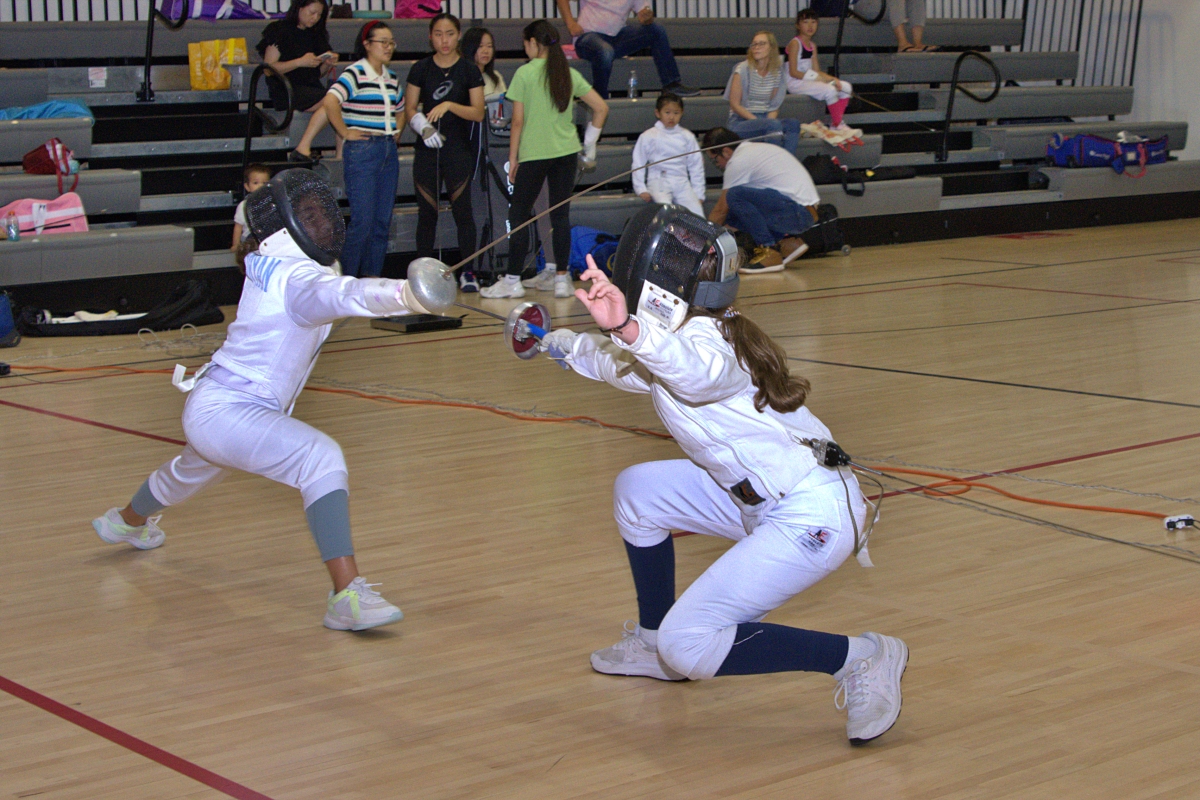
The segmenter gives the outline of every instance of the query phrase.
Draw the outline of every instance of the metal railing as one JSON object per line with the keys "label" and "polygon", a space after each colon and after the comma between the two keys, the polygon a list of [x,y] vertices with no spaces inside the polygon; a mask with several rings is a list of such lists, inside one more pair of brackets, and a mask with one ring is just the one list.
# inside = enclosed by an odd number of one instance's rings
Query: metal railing
{"label": "metal railing", "polygon": [[[254,123],[256,118],[260,120],[265,131],[272,134],[277,134],[289,128],[294,115],[294,103],[292,87],[288,78],[271,64],[262,63],[251,73],[247,111],[247,126],[242,155],[242,172],[243,177],[250,162],[251,147],[254,130]],[[269,114],[257,106],[257,94],[260,81],[266,72],[281,80],[286,90],[287,102],[287,110],[281,122],[276,124]],[[241,180],[239,180],[236,195],[241,193]]]}
{"label": "metal railing", "polygon": [[155,99],[152,87],[152,65],[154,32],[157,22],[161,22],[170,30],[180,30],[187,21],[190,11],[189,0],[180,0],[180,17],[176,20],[172,20],[161,12],[154,4],[156,0],[150,0],[151,6],[151,12],[148,16],[143,81],[137,95],[137,101],[142,102],[151,102]]}
{"label": "metal railing", "polygon": [[[878,24],[887,13],[887,0],[881,0],[878,13],[871,18],[861,15],[853,9],[850,0],[846,0],[843,5],[839,20],[833,56],[831,75],[840,76],[840,58],[843,41],[844,32],[847,16],[852,16],[864,24],[870,26]],[[892,0],[896,2],[903,2],[903,0]]]}
{"label": "metal railing", "polygon": [[[961,91],[973,100],[982,104],[989,103],[997,97],[1001,90],[1003,82],[1001,74],[995,63],[988,57],[980,53],[972,51],[960,53],[954,64],[948,99],[941,147],[935,159],[939,162],[944,162],[948,160],[949,154],[949,140],[955,99],[957,92]],[[994,85],[992,91],[985,97],[981,97],[968,88],[959,85],[959,75],[962,64],[969,58],[973,58],[983,62],[991,69],[994,77]]]}

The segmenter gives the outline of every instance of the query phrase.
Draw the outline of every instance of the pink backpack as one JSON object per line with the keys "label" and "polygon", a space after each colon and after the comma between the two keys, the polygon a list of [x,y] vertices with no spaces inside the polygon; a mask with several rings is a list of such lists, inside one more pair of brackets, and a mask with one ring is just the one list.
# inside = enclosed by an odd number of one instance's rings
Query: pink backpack
{"label": "pink backpack", "polygon": [[53,200],[21,199],[0,207],[0,220],[5,220],[10,212],[15,212],[22,235],[35,235],[77,232],[85,232],[89,230],[83,205],[80,196],[73,192],[68,192]]}
{"label": "pink backpack", "polygon": [[405,18],[409,19],[432,18],[443,11],[441,0],[395,0],[394,18],[400,19]]}

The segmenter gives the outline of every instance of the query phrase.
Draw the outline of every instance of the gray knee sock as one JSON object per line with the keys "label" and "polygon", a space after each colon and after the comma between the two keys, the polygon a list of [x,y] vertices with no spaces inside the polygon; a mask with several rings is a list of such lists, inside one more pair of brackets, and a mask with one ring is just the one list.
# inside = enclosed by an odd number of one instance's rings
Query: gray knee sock
{"label": "gray knee sock", "polygon": [[348,493],[344,490],[339,489],[324,495],[308,506],[305,511],[309,526],[320,552],[322,562],[336,558],[354,555],[351,539],[348,503]]}
{"label": "gray knee sock", "polygon": [[133,497],[130,504],[134,512],[140,516],[144,516],[149,517],[163,510],[166,506],[155,498],[151,491],[147,479],[139,488]]}

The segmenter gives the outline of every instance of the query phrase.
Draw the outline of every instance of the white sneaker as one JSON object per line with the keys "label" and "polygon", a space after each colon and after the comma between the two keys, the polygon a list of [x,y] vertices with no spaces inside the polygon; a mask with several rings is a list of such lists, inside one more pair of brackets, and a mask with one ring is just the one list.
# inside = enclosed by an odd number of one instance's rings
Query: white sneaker
{"label": "white sneaker", "polygon": [[380,584],[368,584],[361,576],[355,578],[348,586],[336,595],[331,591],[327,603],[327,612],[323,621],[325,627],[336,630],[360,631],[400,621],[403,617],[401,610],[387,602],[372,587]]}
{"label": "white sneaker", "polygon": [[555,298],[568,298],[573,297],[575,288],[569,271],[556,275],[553,288]]}
{"label": "white sneaker", "polygon": [[833,676],[839,681],[834,694],[836,708],[848,711],[847,736],[852,744],[862,744],[887,732],[895,723],[901,711],[901,681],[908,659],[908,648],[902,640],[871,632],[861,634],[876,644],[876,651],[870,658],[853,661]]}
{"label": "white sneaker", "polygon": [[681,681],[686,677],[673,670],[665,664],[659,656],[656,647],[645,641],[641,635],[643,629],[631,620],[625,622],[623,639],[610,647],[596,651],[591,656],[591,664],[594,670],[606,674],[650,677],[667,681]]}
{"label": "white sneaker", "polygon": [[131,526],[125,523],[118,508],[112,508],[101,517],[94,519],[92,524],[96,532],[102,540],[110,544],[127,543],[140,550],[154,549],[162,545],[165,539],[165,534],[157,525],[161,515],[148,518],[144,526]]}
{"label": "white sneaker", "polygon": [[524,297],[525,290],[518,275],[505,275],[491,286],[480,289],[480,297],[487,299],[503,299]]}
{"label": "white sneaker", "polygon": [[527,279],[522,281],[522,285],[527,288],[531,288],[540,291],[554,291],[555,277],[557,270],[556,264],[548,262],[543,269],[533,278]]}

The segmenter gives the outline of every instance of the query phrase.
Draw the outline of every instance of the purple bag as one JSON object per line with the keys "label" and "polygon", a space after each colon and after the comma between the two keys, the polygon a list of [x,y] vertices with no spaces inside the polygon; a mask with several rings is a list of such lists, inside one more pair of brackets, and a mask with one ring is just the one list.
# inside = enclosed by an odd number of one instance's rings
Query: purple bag
{"label": "purple bag", "polygon": [[[285,17],[287,13],[270,14],[256,9],[242,0],[190,0],[190,19],[272,19]],[[178,19],[182,13],[182,0],[164,0],[159,10],[170,19]]]}

